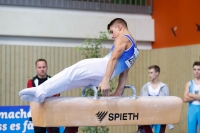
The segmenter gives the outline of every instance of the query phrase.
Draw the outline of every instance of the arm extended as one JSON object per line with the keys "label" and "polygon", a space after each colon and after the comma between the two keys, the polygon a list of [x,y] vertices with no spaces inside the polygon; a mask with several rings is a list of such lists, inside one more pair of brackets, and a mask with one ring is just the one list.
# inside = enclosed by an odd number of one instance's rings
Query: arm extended
{"label": "arm extended", "polygon": [[125,51],[127,43],[126,42],[125,40],[124,42],[124,38],[122,35],[119,39],[118,37],[118,40],[115,41],[115,47],[113,51],[110,59],[109,59],[107,67],[106,72],[103,79],[98,88],[98,90],[101,90],[102,91],[102,95],[104,96],[108,96],[109,94],[110,87],[109,82],[110,79],[113,73],[117,63],[118,59],[122,54]]}
{"label": "arm extended", "polygon": [[126,70],[120,74],[118,82],[118,85],[116,90],[115,93],[114,93],[109,96],[121,96],[122,93],[124,89],[125,84],[126,86],[126,82],[128,75],[129,69]]}

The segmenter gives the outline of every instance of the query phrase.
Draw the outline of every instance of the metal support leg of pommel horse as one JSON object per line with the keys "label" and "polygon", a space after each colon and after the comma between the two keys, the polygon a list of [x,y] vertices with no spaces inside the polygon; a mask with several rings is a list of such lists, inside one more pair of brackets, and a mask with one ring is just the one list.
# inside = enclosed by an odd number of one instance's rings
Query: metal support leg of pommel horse
{"label": "metal support leg of pommel horse", "polygon": [[[152,133],[149,125],[162,124],[174,124],[179,123],[180,119],[183,102],[180,97],[170,96],[153,96],[149,97],[149,96],[136,97],[136,93],[134,89],[134,95],[130,97],[98,97],[96,87],[90,86],[94,89],[95,94],[94,98],[88,97],[54,97],[46,98],[43,103],[39,103],[31,102],[30,104],[32,117],[34,126],[47,127],[54,127],[63,126],[67,127],[90,126],[115,126],[138,125],[142,125],[145,129],[146,133]],[[164,133],[165,128],[161,128],[161,133]],[[125,88],[132,88],[129,86],[125,86]]]}

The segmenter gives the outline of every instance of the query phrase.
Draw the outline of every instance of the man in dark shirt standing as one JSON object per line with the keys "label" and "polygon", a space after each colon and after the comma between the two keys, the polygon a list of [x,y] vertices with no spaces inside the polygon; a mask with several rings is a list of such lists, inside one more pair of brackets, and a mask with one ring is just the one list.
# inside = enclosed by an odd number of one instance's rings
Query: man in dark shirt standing
{"label": "man in dark shirt standing", "polygon": [[[35,87],[41,84],[50,78],[49,74],[48,76],[47,73],[47,68],[48,70],[47,61],[44,59],[38,59],[35,63],[37,75],[28,81],[27,86],[28,88]],[[40,127],[34,126],[34,133],[46,133],[46,129],[48,132],[49,133],[59,133],[59,127]],[[53,95],[55,96],[59,96],[59,94],[55,94],[57,95]],[[31,118],[30,120],[32,120]]]}

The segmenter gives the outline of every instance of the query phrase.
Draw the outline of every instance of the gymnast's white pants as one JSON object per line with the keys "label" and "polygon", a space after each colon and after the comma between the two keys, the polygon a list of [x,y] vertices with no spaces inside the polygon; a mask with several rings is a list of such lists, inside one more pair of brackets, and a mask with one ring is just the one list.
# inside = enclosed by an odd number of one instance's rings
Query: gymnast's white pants
{"label": "gymnast's white pants", "polygon": [[60,93],[64,91],[70,90],[72,89],[90,85],[98,86],[102,80],[106,71],[107,66],[109,59],[110,58],[105,57],[103,58],[97,58],[87,59],[80,61],[77,63],[67,68],[55,75],[54,76],[37,87],[36,96],[37,97],[38,97],[43,94],[47,97]]}

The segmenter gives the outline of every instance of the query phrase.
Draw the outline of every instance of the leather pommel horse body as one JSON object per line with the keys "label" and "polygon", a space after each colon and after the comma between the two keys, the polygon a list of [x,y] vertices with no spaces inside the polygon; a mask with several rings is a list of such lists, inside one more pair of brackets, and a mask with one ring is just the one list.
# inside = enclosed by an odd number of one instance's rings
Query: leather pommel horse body
{"label": "leather pommel horse body", "polygon": [[[95,92],[94,98],[92,97],[56,97],[46,98],[44,102],[40,104],[32,102],[30,105],[31,107],[31,112],[34,126],[50,127],[57,126],[97,126],[120,125],[139,125],[162,124],[172,124],[179,123],[180,119],[183,102],[179,97],[172,96],[138,97],[136,98],[135,93],[136,95],[135,89],[131,86],[127,86],[124,88],[133,88],[133,93],[134,93],[132,97],[102,97],[98,98],[96,88],[91,86]],[[83,89],[83,93],[86,91]]]}

